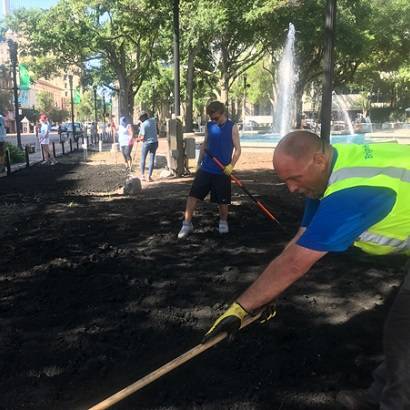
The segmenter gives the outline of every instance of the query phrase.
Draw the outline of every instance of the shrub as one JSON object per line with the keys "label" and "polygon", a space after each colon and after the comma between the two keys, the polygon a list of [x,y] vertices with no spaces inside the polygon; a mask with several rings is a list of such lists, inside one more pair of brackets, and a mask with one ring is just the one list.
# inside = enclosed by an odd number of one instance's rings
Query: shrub
{"label": "shrub", "polygon": [[10,143],[6,143],[5,146],[5,150],[9,150],[10,154],[11,165],[12,164],[21,163],[25,161],[25,158],[24,151],[20,149],[16,146]]}

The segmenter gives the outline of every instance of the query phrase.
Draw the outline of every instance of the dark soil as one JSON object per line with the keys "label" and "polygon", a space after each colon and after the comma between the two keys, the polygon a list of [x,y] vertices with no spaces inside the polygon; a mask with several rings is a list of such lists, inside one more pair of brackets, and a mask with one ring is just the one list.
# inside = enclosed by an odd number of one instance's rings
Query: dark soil
{"label": "dark soil", "polygon": [[[196,345],[215,317],[255,278],[296,232],[303,206],[302,199],[289,194],[268,169],[238,171],[250,190],[260,195],[282,222],[283,230],[266,219],[236,187],[230,221],[231,233],[223,238],[216,232],[217,218],[215,207],[208,203],[201,206],[195,219],[196,233],[185,240],[176,240],[191,179],[152,183],[138,197],[126,197],[115,192],[126,181],[122,165],[90,165],[73,156],[52,167],[37,166],[0,180],[0,378],[0,409],[86,409]],[[278,300],[278,316],[266,325],[250,325],[230,344],[223,342],[120,403],[115,409],[335,409],[334,398],[340,388],[364,387],[369,383],[371,370],[380,359],[382,327],[387,308],[402,276],[400,259],[373,258],[350,252],[341,255],[328,255]]]}

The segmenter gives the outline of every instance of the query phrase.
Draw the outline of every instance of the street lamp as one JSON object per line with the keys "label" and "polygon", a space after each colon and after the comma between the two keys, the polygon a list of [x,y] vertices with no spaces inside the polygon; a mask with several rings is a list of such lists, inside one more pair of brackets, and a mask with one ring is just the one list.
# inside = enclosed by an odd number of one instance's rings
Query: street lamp
{"label": "street lamp", "polygon": [[334,51],[335,33],[336,11],[336,0],[327,0],[324,37],[325,41],[324,50],[324,69],[322,98],[320,122],[321,122],[321,128],[320,135],[323,141],[329,143],[330,138],[331,122],[332,100],[333,81],[334,73]]}
{"label": "street lamp", "polygon": [[93,86],[94,104],[94,120],[97,127],[98,118],[97,111],[97,87],[95,86]]}
{"label": "street lamp", "polygon": [[179,51],[180,45],[180,39],[179,16],[179,0],[174,0],[173,3],[173,46],[174,68],[174,108],[175,116],[179,117],[180,113],[180,55]]}
{"label": "street lamp", "polygon": [[74,107],[73,88],[73,75],[70,74],[68,77],[69,81],[70,92],[71,106],[71,118],[72,126],[73,138],[75,141],[75,137],[74,118]]}
{"label": "street lamp", "polygon": [[243,120],[242,118],[243,124],[243,129],[245,125],[246,110],[246,106],[247,88],[247,75],[245,72],[243,75],[243,79],[244,85],[243,83],[244,89],[243,107]]}
{"label": "street lamp", "polygon": [[16,42],[11,39],[7,39],[9,49],[11,64],[12,64],[13,86],[14,101],[15,111],[16,133],[17,137],[17,144],[20,149],[22,149],[20,126],[21,123],[19,109],[18,93],[17,78],[17,52],[18,46]]}
{"label": "street lamp", "polygon": [[105,93],[103,89],[102,99],[103,101],[103,121],[105,124],[106,120],[106,108]]}

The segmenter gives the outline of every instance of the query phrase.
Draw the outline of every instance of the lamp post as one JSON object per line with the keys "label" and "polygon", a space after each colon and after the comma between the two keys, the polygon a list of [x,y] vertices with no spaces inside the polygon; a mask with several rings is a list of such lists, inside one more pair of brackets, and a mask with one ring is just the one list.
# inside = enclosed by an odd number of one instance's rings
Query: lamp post
{"label": "lamp post", "polygon": [[102,99],[103,103],[103,120],[105,124],[106,118],[106,107],[105,94],[103,89]]}
{"label": "lamp post", "polygon": [[75,137],[74,118],[74,106],[73,87],[73,77],[71,74],[68,76],[69,82],[70,91],[71,107],[71,120],[72,126],[73,138],[75,141]]}
{"label": "lamp post", "polygon": [[320,117],[321,121],[321,129],[320,136],[324,141],[329,142],[330,140],[331,123],[332,101],[334,66],[334,49],[335,31],[336,9],[336,0],[327,0],[327,4],[325,24],[325,38],[324,71],[322,96],[321,115]]}
{"label": "lamp post", "polygon": [[94,120],[97,127],[98,118],[97,111],[97,87],[95,86],[93,86],[94,105]]}
{"label": "lamp post", "polygon": [[17,137],[17,146],[22,149],[21,137],[20,128],[21,122],[19,110],[18,92],[17,79],[17,50],[18,46],[16,42],[11,39],[7,39],[9,49],[10,59],[12,67],[13,85],[14,104],[15,110],[16,135]]}
{"label": "lamp post", "polygon": [[243,116],[242,123],[243,121],[243,126],[244,128],[246,113],[246,106],[247,88],[247,74],[245,73],[243,74],[244,90],[243,107]]}
{"label": "lamp post", "polygon": [[173,43],[174,65],[174,108],[175,116],[180,116],[180,64],[179,47],[180,41],[179,18],[179,0],[174,0],[173,5]]}

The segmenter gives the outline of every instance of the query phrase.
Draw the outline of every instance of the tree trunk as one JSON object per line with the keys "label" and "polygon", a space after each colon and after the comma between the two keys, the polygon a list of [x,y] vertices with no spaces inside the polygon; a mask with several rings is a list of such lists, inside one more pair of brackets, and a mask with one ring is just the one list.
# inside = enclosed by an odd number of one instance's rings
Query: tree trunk
{"label": "tree trunk", "polygon": [[133,96],[130,104],[130,87],[129,82],[124,72],[118,73],[119,87],[119,117],[126,116],[132,117],[132,111],[130,111],[130,107],[134,108],[133,107]]}
{"label": "tree trunk", "polygon": [[220,100],[226,107],[228,110],[228,82],[227,75],[226,73],[222,73],[222,77],[220,81]]}
{"label": "tree trunk", "polygon": [[194,65],[194,61],[197,54],[197,48],[190,48],[188,52],[188,56],[187,79],[187,87],[186,85],[187,93],[186,107],[185,124],[185,132],[192,132],[193,128],[193,95]]}
{"label": "tree trunk", "polygon": [[220,80],[220,101],[225,104],[225,106],[228,110],[229,84],[229,80],[228,69],[229,63],[228,58],[228,53],[226,49],[222,46],[222,51],[221,49],[222,57],[221,75]]}

